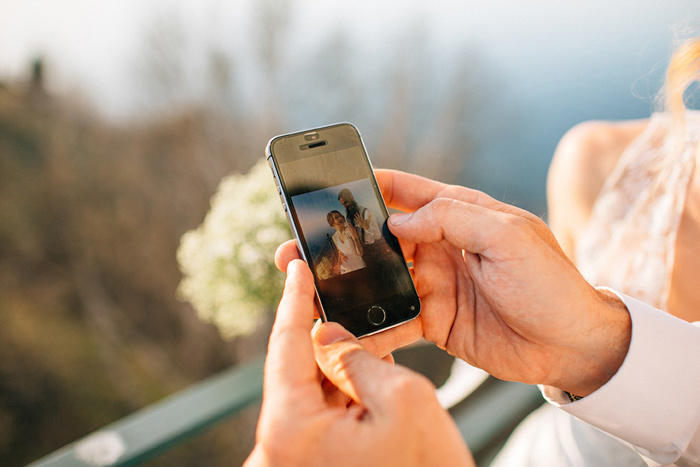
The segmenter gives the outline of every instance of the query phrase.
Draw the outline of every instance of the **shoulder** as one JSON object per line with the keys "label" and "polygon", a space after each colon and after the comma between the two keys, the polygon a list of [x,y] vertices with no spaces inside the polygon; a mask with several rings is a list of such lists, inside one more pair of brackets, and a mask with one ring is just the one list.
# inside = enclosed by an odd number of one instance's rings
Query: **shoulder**
{"label": "shoulder", "polygon": [[568,183],[575,182],[575,186],[590,192],[594,199],[599,192],[603,182],[607,179],[623,152],[629,145],[646,127],[649,119],[617,122],[601,121],[589,121],[576,125],[563,136],[556,149],[550,168],[548,179],[556,187],[560,185],[559,180],[564,180]]}
{"label": "shoulder", "polygon": [[623,152],[629,145],[647,127],[648,119],[615,122],[605,121],[589,121],[576,125],[565,134],[558,145],[550,166],[547,183],[547,196],[550,226],[567,254],[572,258],[578,232],[584,227],[588,220],[594,203],[605,181],[612,171]]}

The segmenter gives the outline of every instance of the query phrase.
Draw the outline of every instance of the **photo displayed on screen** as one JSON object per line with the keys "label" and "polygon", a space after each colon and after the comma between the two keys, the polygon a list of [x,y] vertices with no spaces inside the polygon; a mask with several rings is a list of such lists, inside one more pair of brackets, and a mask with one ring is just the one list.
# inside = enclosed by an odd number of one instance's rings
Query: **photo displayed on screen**
{"label": "photo displayed on screen", "polygon": [[316,277],[321,300],[326,311],[333,314],[333,319],[340,320],[346,311],[357,310],[363,314],[367,311],[366,307],[396,296],[413,297],[413,287],[396,239],[389,232],[384,212],[381,208],[370,179],[366,178],[293,196],[292,201],[308,250],[310,265]]}
{"label": "photo displayed on screen", "polygon": [[317,276],[320,281],[328,280],[338,276],[365,269],[377,260],[376,255],[386,248],[386,242],[382,235],[381,224],[384,220],[369,178],[352,182],[299,195],[293,197],[293,201],[311,256],[310,260]]}

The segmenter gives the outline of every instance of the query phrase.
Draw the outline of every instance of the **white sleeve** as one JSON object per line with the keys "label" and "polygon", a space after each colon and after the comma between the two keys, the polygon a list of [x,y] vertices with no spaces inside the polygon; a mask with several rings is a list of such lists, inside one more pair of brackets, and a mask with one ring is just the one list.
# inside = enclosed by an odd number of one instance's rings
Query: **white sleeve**
{"label": "white sleeve", "polygon": [[679,465],[700,465],[700,328],[622,294],[618,294],[629,310],[632,322],[632,336],[629,351],[623,364],[611,380],[595,392],[572,404],[562,391],[551,387],[542,387],[543,394],[548,401],[580,419],[629,443],[652,465],[669,465],[680,459]]}

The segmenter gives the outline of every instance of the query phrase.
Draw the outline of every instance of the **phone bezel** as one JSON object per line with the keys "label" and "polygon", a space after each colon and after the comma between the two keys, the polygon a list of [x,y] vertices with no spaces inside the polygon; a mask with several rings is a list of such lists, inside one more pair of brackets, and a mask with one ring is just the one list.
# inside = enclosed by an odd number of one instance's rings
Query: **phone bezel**
{"label": "phone bezel", "polygon": [[[341,132],[352,132],[350,147],[359,149],[366,169],[365,175],[370,182],[384,222],[388,216],[388,211],[374,174],[374,170],[359,130],[350,123],[344,122],[330,125],[276,136],[269,141],[266,148],[266,156],[271,169],[286,216],[296,240],[298,250],[305,261],[311,265],[310,252],[290,193],[286,186],[285,178],[280,172],[282,163],[314,157],[311,153],[305,154],[300,149],[292,150],[283,157],[275,152],[275,147],[282,141],[291,142],[301,138],[307,145],[310,140],[303,137],[315,134],[319,136],[310,141],[322,141],[335,133],[336,138]],[[314,270],[314,284],[316,292],[316,302],[320,316],[323,321],[331,320],[340,322],[351,332],[359,337],[374,334],[400,325],[416,318],[420,312],[420,300],[413,284],[409,268],[404,259],[396,238],[386,230],[392,239],[392,247],[398,250],[404,272],[412,286],[410,296],[403,294],[389,295],[387,299],[375,302],[359,305],[344,313],[348,315],[352,313],[359,315],[359,310],[367,308],[366,323],[360,318],[342,320],[331,311],[325,309],[317,275]],[[374,306],[380,306],[384,312],[391,315],[391,319],[380,325],[373,325],[369,316]],[[319,152],[325,156],[341,150],[332,145]],[[290,157],[294,150],[294,158]],[[390,311],[384,310],[385,306]],[[298,147],[294,143],[293,148]]]}

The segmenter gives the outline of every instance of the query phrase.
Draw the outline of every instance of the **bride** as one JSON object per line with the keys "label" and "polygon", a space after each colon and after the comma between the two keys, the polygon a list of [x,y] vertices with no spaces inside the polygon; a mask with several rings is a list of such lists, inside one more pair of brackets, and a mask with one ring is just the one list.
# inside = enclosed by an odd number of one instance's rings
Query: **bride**
{"label": "bride", "polygon": [[[653,305],[687,321],[700,321],[700,182],[700,112],[686,109],[683,96],[686,91],[700,77],[700,38],[694,38],[680,47],[670,61],[665,88],[665,110],[654,114],[649,119],[621,122],[589,122],[576,126],[565,135],[557,148],[548,176],[549,223],[563,249],[592,285],[605,285]],[[642,458],[622,443],[550,406],[545,406],[528,417],[514,433],[492,466],[647,466]]]}
{"label": "bride", "polygon": [[344,274],[359,269],[364,268],[366,265],[362,257],[363,253],[363,249],[355,228],[354,228],[347,223],[345,218],[339,211],[333,210],[327,214],[327,223],[337,231],[332,235],[332,239],[338,251],[338,259],[336,266],[339,274]]}

